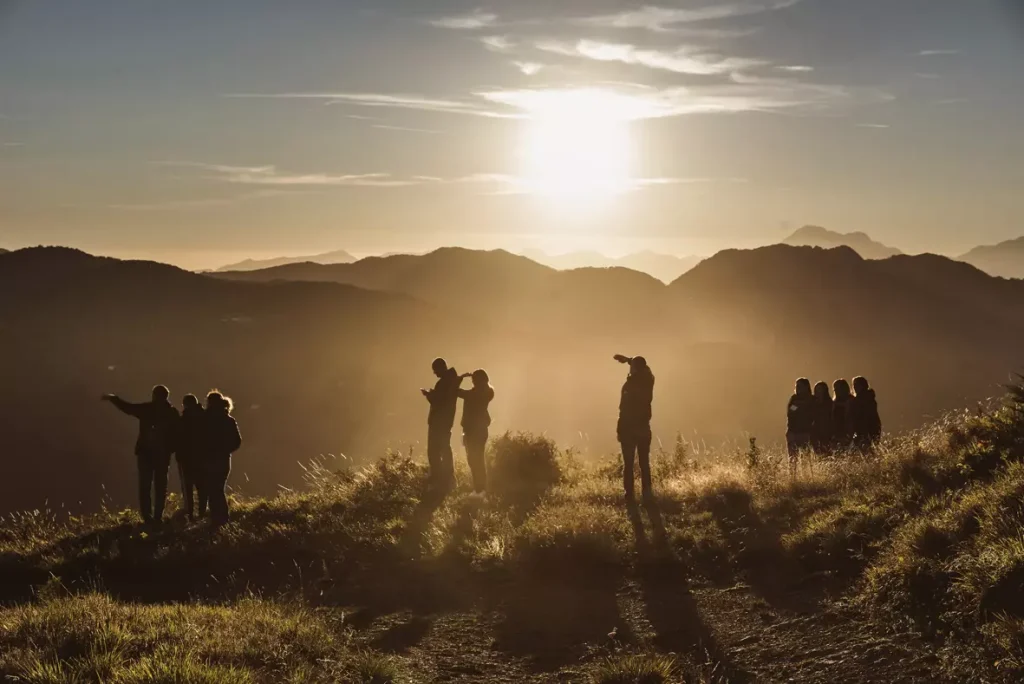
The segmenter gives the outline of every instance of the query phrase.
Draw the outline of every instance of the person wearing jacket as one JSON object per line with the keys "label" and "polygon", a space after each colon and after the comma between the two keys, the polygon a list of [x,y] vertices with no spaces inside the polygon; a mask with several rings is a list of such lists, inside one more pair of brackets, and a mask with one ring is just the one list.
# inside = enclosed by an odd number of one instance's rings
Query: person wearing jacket
{"label": "person wearing jacket", "polygon": [[188,519],[193,520],[196,516],[196,506],[198,503],[198,518],[206,515],[208,499],[207,479],[205,475],[205,439],[206,417],[205,411],[196,396],[189,394],[183,398],[181,417],[178,424],[178,432],[176,456],[183,493],[184,508]]}
{"label": "person wearing jacket", "polygon": [[875,391],[871,389],[867,380],[863,377],[858,377],[853,380],[854,395],[850,402],[850,425],[855,446],[862,451],[866,452],[871,451],[881,439],[882,427]]}
{"label": "person wearing jacket", "polygon": [[852,396],[849,382],[844,379],[838,379],[833,384],[833,394],[834,392],[832,419],[833,435],[833,449],[840,451],[848,451],[852,443],[853,435],[851,408]]}
{"label": "person wearing jacket", "polygon": [[452,488],[455,480],[453,456],[451,445],[451,433],[453,428],[457,409],[458,393],[462,379],[454,368],[449,368],[447,362],[439,357],[432,362],[432,370],[438,379],[433,389],[421,389],[422,393],[429,403],[427,453],[431,478],[438,488]]}
{"label": "person wearing jacket", "polygon": [[229,507],[226,495],[226,487],[231,468],[231,455],[241,447],[241,436],[236,420],[230,415],[233,408],[232,400],[219,392],[213,391],[208,394],[205,413],[206,484],[209,496],[209,504],[212,524],[218,527],[229,522]]}
{"label": "person wearing jacket", "polygon": [[787,432],[786,437],[791,469],[795,471],[800,454],[811,446],[814,427],[814,397],[809,379],[801,378],[795,382],[795,392],[792,396],[787,406]]}
{"label": "person wearing jacket", "polygon": [[103,395],[102,400],[107,401],[124,413],[139,420],[139,433],[134,447],[137,460],[140,512],[145,524],[161,524],[166,500],[169,467],[172,455],[175,451],[179,414],[169,400],[170,392],[164,385],[157,385],[152,390],[151,401],[143,403],[130,403],[113,394]]}
{"label": "person wearing jacket", "polygon": [[618,421],[617,426],[617,437],[622,449],[623,459],[623,480],[627,503],[635,502],[634,460],[639,461],[641,479],[642,495],[645,501],[653,501],[653,493],[650,462],[650,451],[652,436],[650,423],[652,416],[653,393],[655,378],[644,357],[640,356],[632,357],[616,355],[615,360],[629,365],[630,371],[621,389]]}
{"label": "person wearing jacket", "polygon": [[813,392],[814,399],[813,408],[813,420],[811,446],[818,456],[826,456],[831,453],[834,438],[832,421],[833,403],[829,386],[824,382],[820,382],[815,385]]}
{"label": "person wearing jacket", "polygon": [[488,431],[491,421],[488,409],[490,403],[494,398],[494,391],[489,382],[489,377],[485,370],[480,369],[462,376],[472,378],[473,385],[469,390],[458,389],[457,394],[463,401],[462,425],[463,431],[463,440],[473,480],[474,491],[482,495],[486,489],[486,474],[485,451],[489,435]]}

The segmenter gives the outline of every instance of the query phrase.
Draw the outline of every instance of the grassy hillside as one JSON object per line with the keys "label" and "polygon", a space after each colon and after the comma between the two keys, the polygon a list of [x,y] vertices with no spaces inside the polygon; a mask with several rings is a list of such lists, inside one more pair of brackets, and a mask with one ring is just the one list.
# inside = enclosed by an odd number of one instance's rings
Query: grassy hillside
{"label": "grassy hillside", "polygon": [[239,502],[233,522],[218,532],[179,522],[150,535],[130,511],[59,521],[43,511],[13,516],[0,525],[0,674],[31,682],[524,681],[660,682],[833,681],[1018,681],[1024,673],[1024,547],[1024,391],[991,412],[958,414],[887,445],[877,457],[808,464],[791,480],[780,454],[753,446],[745,453],[709,453],[683,442],[656,457],[657,501],[641,511],[622,504],[616,462],[588,468],[546,439],[510,434],[491,443],[493,488],[486,502],[469,496],[467,483],[444,501],[427,496],[424,467],[396,453],[359,472],[332,472],[321,463],[310,466],[308,491]]}

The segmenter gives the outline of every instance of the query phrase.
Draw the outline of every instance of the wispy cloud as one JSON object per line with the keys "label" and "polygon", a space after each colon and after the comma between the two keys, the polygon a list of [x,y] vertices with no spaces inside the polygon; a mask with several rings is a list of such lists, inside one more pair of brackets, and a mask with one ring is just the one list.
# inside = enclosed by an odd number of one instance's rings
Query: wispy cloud
{"label": "wispy cloud", "polygon": [[516,61],[512,63],[523,75],[532,76],[538,74],[544,69],[544,65],[536,62],[524,62]]}
{"label": "wispy cloud", "polygon": [[794,73],[809,73],[814,71],[814,67],[805,65],[780,65],[775,67],[776,70]]}
{"label": "wispy cloud", "polygon": [[319,100],[329,104],[345,104],[364,107],[381,108],[390,108],[492,117],[501,117],[506,115],[482,108],[479,103],[402,94],[355,93],[338,92],[290,92],[286,93],[228,93],[224,97],[247,99],[276,99]]}
{"label": "wispy cloud", "polygon": [[271,190],[262,190],[226,197],[169,200],[145,203],[123,203],[109,204],[105,208],[121,211],[156,212],[171,211],[194,210],[228,206],[252,200],[294,194]]}
{"label": "wispy cloud", "polygon": [[797,4],[802,0],[753,0],[742,2],[731,2],[707,4],[703,6],[682,8],[677,7],[645,6],[639,9],[629,10],[616,13],[582,18],[575,20],[580,24],[607,28],[644,29],[656,32],[668,32],[678,25],[755,14],[787,8]]}
{"label": "wispy cloud", "polygon": [[921,50],[917,55],[926,57],[931,56],[952,56],[961,54],[960,49],[930,49],[926,50]]}
{"label": "wispy cloud", "polygon": [[512,50],[516,47],[516,43],[507,36],[495,35],[485,36],[480,38],[480,42],[489,50],[496,52],[508,52]]}
{"label": "wispy cloud", "polygon": [[[754,112],[810,112],[834,110],[861,104],[885,102],[893,99],[889,94],[873,89],[857,89],[838,85],[802,83],[783,79],[764,79],[732,74],[730,82],[696,87],[653,88],[639,85],[613,90],[581,89],[573,92],[581,99],[589,98],[612,116],[627,120],[663,118],[696,114]],[[490,102],[514,108],[529,116],[541,115],[564,106],[566,89],[518,89],[482,92],[478,95]]]}
{"label": "wispy cloud", "polygon": [[442,132],[437,130],[421,128],[400,126],[381,124],[371,126],[375,129],[383,130],[429,134],[436,134],[434,135],[442,134]]}
{"label": "wispy cloud", "polygon": [[488,12],[479,9],[467,14],[450,16],[430,20],[429,23],[435,27],[458,30],[477,30],[498,25],[499,18],[496,14]]}
{"label": "wispy cloud", "polygon": [[251,167],[193,162],[156,162],[157,165],[190,168],[201,170],[210,174],[207,179],[231,183],[249,185],[287,187],[399,187],[417,184],[414,180],[397,178],[387,173],[343,174],[311,173],[298,174],[281,172],[273,165]]}
{"label": "wispy cloud", "polygon": [[855,126],[859,128],[876,129],[886,129],[890,128],[890,125],[886,124],[870,123],[859,123]]}
{"label": "wispy cloud", "polygon": [[552,41],[541,41],[535,45],[540,50],[561,55],[579,57],[606,62],[618,62],[680,73],[698,75],[713,75],[730,73],[735,71],[762,66],[767,63],[762,60],[704,54],[692,47],[684,47],[671,51],[664,51],[639,48],[633,45],[609,43],[590,40],[581,40],[575,43],[568,43]]}
{"label": "wispy cloud", "polygon": [[21,142],[0,142],[0,147],[10,148],[14,148],[25,147],[27,143]]}

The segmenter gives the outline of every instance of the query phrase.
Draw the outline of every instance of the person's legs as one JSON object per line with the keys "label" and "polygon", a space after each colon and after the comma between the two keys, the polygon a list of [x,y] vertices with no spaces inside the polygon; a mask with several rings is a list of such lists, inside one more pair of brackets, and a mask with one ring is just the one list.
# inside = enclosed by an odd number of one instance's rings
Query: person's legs
{"label": "person's legs", "polygon": [[637,443],[638,458],[640,470],[642,490],[642,496],[646,499],[650,499],[653,495],[650,459],[650,452],[652,437],[650,431],[648,431],[639,437]]}
{"label": "person's legs", "polygon": [[183,501],[183,506],[188,519],[194,518],[194,498],[193,494],[194,482],[193,474],[194,464],[191,458],[178,454],[177,459],[178,471],[182,489]]}
{"label": "person's legs", "polygon": [[139,455],[137,459],[139,502],[140,513],[144,522],[149,523],[153,521],[152,492],[153,478],[154,474],[153,461],[152,457]]}
{"label": "person's legs", "polygon": [[626,499],[631,501],[635,499],[635,494],[634,463],[637,446],[634,439],[624,437],[621,442],[623,461],[623,480]]}
{"label": "person's legs", "polygon": [[171,458],[170,454],[158,456],[153,459],[154,467],[153,479],[154,481],[154,520],[158,523],[162,521],[166,499],[168,483],[169,470]]}
{"label": "person's legs", "polygon": [[435,482],[442,482],[442,474],[443,460],[441,456],[441,452],[443,448],[443,441],[440,436],[441,431],[433,427],[428,428],[427,451],[430,478]]}
{"label": "person's legs", "polygon": [[481,493],[486,490],[486,473],[485,452],[488,436],[485,431],[482,435],[478,434],[464,435],[464,442],[467,454],[467,459],[472,475],[474,486],[474,490]]}
{"label": "person's legs", "polygon": [[209,475],[205,471],[205,464],[197,458],[193,468],[193,478],[196,491],[197,503],[197,516],[201,518],[207,514],[209,498]]}
{"label": "person's legs", "polygon": [[454,455],[451,443],[451,429],[445,435],[443,448],[441,452],[444,460],[444,478],[443,482],[449,487],[454,490],[456,483],[454,463]]}
{"label": "person's legs", "polygon": [[231,466],[230,458],[219,458],[214,462],[210,464],[209,495],[209,502],[211,518],[215,525],[222,525],[227,523],[229,519],[229,510],[226,495],[226,484],[230,474]]}

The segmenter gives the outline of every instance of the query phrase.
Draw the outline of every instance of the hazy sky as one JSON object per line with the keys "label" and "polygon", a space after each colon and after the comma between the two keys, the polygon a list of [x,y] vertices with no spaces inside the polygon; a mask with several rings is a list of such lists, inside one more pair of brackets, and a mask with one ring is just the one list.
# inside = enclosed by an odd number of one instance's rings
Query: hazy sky
{"label": "hazy sky", "polygon": [[243,256],[309,253],[339,248],[370,252],[459,244],[476,247],[602,248],[612,253],[649,247],[684,254],[774,242],[804,222],[866,233],[905,250],[953,253],[1024,234],[1024,1],[1007,0],[650,0],[650,4],[605,0],[288,0],[0,0],[0,247],[62,243],[101,253],[158,257],[201,268]]}

